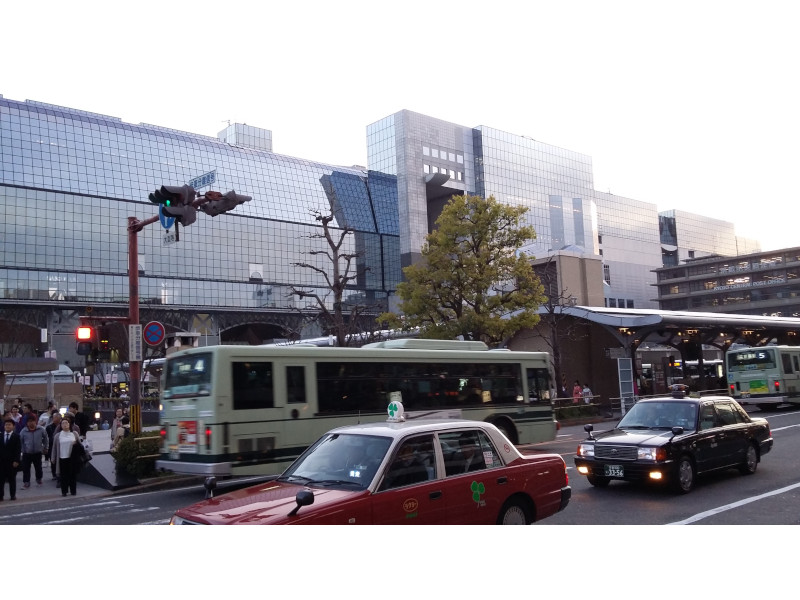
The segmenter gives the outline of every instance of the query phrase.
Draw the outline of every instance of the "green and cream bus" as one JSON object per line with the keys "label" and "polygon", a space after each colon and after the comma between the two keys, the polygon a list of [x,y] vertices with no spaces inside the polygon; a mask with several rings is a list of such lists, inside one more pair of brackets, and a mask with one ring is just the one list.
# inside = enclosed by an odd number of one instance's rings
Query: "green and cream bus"
{"label": "green and cream bus", "polygon": [[786,403],[800,403],[800,346],[765,346],[729,350],[726,354],[726,363],[727,379],[730,395],[742,404],[754,404],[761,408],[767,408]]}
{"label": "green and cream bus", "polygon": [[490,350],[481,342],[408,339],[396,339],[366,345],[360,348],[322,347],[300,344],[281,346],[242,346],[228,345],[194,348],[168,356],[161,377],[161,451],[156,467],[180,473],[223,476],[280,473],[305,449],[331,428],[355,423],[384,421],[389,400],[401,400],[408,418],[438,417],[470,419],[495,423],[515,445],[554,440],[557,428],[550,393],[552,378],[548,353]]}

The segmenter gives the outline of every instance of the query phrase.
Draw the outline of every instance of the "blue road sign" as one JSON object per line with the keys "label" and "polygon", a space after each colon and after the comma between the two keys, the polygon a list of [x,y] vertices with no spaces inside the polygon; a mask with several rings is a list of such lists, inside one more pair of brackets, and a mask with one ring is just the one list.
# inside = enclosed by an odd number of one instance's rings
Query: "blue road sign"
{"label": "blue road sign", "polygon": [[175,221],[175,218],[164,214],[163,211],[163,205],[159,205],[159,219],[163,227],[167,230],[171,228]]}
{"label": "blue road sign", "polygon": [[216,182],[216,169],[193,179],[186,183],[196,190],[205,186],[210,185]]}
{"label": "blue road sign", "polygon": [[165,337],[165,330],[163,325],[159,322],[151,321],[144,326],[143,335],[145,342],[152,346],[156,346],[163,342]]}

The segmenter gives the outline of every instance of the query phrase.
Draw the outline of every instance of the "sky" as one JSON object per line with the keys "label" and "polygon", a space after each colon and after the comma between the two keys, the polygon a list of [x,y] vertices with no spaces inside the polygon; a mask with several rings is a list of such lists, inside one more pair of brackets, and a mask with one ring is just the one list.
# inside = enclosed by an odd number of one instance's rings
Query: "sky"
{"label": "sky", "polygon": [[272,130],[274,152],[332,164],[366,166],[366,126],[403,108],[466,126],[488,126],[592,156],[595,189],[655,204],[659,210],[678,209],[733,222],[738,235],[760,241],[763,251],[800,245],[800,200],[795,176],[800,156],[800,88],[796,76],[800,44],[792,2],[688,1],[495,0],[488,2],[439,0],[392,2],[313,0],[290,2],[147,0],[122,5],[91,0],[4,3],[0,58],[0,93],[9,100],[33,100],[110,115],[131,123],[146,123],[215,137],[230,121]]}

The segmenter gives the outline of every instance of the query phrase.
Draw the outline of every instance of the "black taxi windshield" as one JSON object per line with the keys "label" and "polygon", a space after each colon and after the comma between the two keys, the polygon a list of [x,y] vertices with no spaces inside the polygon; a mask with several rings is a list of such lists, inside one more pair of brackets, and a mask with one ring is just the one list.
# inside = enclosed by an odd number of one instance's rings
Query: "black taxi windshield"
{"label": "black taxi windshield", "polygon": [[168,358],[164,368],[164,387],[163,392],[164,398],[173,398],[183,396],[209,395],[211,388],[211,367],[212,357],[211,353],[198,353],[184,356]]}
{"label": "black taxi windshield", "polygon": [[682,427],[687,431],[696,429],[697,415],[697,407],[695,403],[674,401],[662,402],[647,401],[636,403],[618,423],[617,427],[621,429],[661,429],[670,430],[674,427],[678,426]]}

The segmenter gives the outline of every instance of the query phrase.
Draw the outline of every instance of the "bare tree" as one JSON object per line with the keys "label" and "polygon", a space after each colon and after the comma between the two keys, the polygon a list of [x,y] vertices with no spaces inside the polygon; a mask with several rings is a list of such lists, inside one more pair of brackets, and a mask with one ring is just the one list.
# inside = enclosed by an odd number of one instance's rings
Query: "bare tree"
{"label": "bare tree", "polygon": [[316,311],[311,320],[318,322],[326,333],[335,337],[337,346],[355,345],[353,335],[358,333],[375,331],[375,323],[376,309],[365,304],[344,301],[345,290],[353,288],[353,283],[369,269],[358,264],[358,259],[362,256],[362,252],[349,252],[344,249],[349,236],[354,235],[354,229],[347,227],[337,229],[332,224],[335,218],[333,214],[324,214],[317,209],[310,212],[321,225],[321,232],[310,234],[308,239],[324,239],[327,245],[327,249],[307,251],[308,256],[323,256],[327,258],[327,263],[324,267],[306,262],[292,263],[296,266],[309,269],[322,277],[325,282],[325,288],[321,291],[305,287],[290,286],[290,293],[301,299],[313,299]]}

